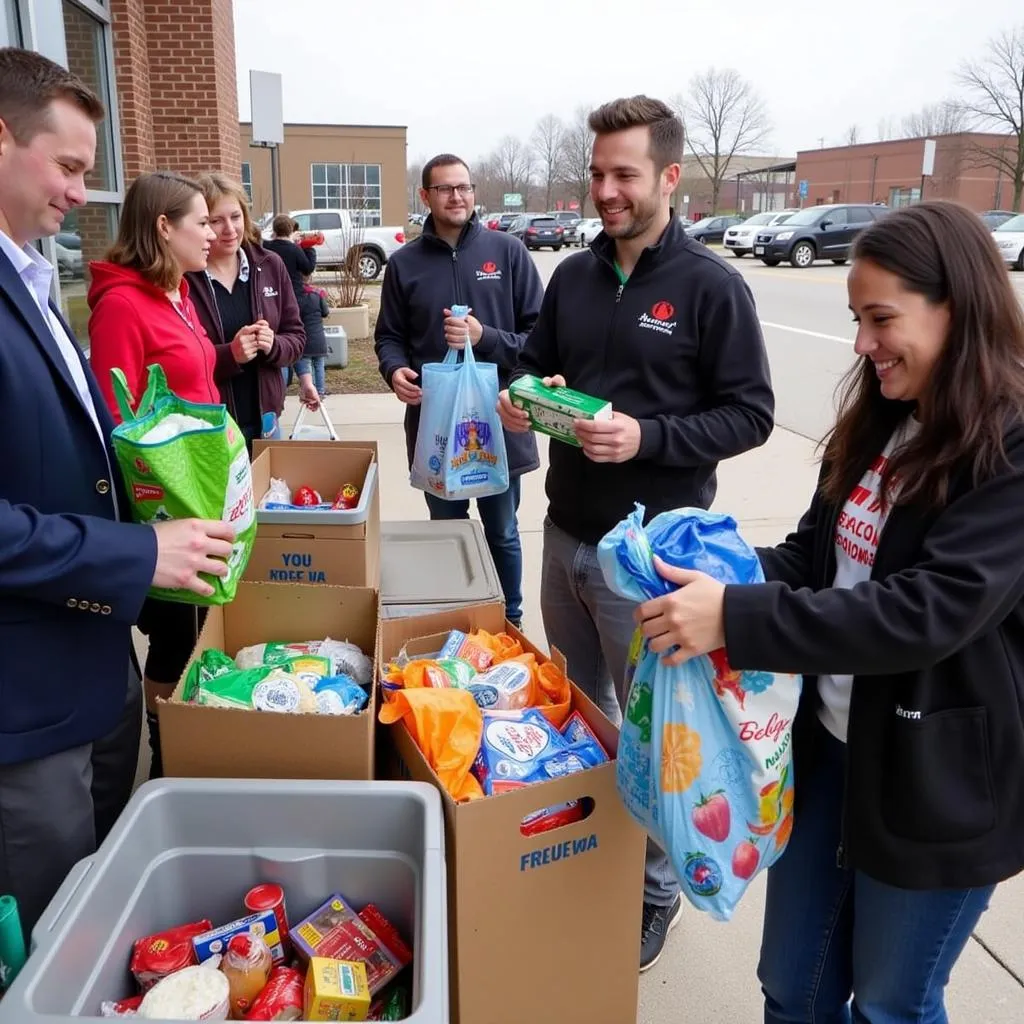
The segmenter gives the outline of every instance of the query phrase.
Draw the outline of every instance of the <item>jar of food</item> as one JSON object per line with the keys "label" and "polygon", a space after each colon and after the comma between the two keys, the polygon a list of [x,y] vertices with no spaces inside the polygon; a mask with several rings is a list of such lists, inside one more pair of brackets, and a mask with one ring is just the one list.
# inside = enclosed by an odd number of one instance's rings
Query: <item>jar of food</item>
{"label": "jar of food", "polygon": [[272,955],[265,941],[259,936],[247,932],[231,937],[219,966],[229,983],[229,999],[232,1019],[242,1020],[252,1007],[253,1002],[267,983],[272,967]]}

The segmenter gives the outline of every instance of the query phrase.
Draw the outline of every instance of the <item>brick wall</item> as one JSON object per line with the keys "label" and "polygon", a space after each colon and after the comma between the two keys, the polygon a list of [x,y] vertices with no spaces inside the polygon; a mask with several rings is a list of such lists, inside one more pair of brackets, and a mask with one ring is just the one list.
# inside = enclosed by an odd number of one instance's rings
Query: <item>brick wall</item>
{"label": "brick wall", "polygon": [[171,169],[189,175],[220,169],[238,178],[240,166],[232,0],[111,0],[115,60],[126,176],[128,183],[144,169]]}

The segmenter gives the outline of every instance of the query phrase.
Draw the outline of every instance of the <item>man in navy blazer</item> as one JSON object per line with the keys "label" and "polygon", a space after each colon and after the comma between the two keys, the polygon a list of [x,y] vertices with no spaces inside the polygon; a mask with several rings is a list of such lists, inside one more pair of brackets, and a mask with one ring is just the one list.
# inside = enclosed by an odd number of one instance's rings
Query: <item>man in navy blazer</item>
{"label": "man in navy blazer", "polygon": [[[112,737],[126,737],[138,750],[139,704],[128,699],[131,630],[150,585],[212,593],[200,572],[224,575],[233,537],[228,525],[189,520],[151,526],[130,524],[127,501],[109,441],[113,424],[90,369],[50,296],[52,267],[30,243],[58,232],[67,211],[86,202],[84,177],[94,165],[97,123],[105,115],[98,97],[66,70],[30,50],[0,49],[0,894],[11,893],[18,899],[27,935],[74,862],[91,853],[130,793],[135,764],[111,748]],[[110,807],[110,792],[121,793],[120,806]]]}

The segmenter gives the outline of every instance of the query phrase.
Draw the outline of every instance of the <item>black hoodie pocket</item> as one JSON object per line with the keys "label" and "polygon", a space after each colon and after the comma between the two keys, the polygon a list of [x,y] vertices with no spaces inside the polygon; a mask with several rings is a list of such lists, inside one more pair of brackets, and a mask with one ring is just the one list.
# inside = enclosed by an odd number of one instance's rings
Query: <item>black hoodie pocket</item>
{"label": "black hoodie pocket", "polygon": [[979,707],[936,712],[919,719],[899,717],[892,721],[888,732],[882,810],[887,826],[895,835],[914,840],[936,842],[955,842],[974,838],[992,829],[995,823],[995,807],[991,771],[986,708]]}

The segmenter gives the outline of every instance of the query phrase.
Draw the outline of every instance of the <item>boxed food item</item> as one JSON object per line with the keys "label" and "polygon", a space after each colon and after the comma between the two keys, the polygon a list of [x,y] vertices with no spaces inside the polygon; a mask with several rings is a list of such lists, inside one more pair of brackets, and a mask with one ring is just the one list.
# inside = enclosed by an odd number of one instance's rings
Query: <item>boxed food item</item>
{"label": "boxed food item", "polygon": [[[310,962],[317,958],[360,962],[365,965],[366,978],[371,995],[375,995],[391,981],[411,960],[411,954],[389,924],[386,936],[379,937],[363,917],[367,910],[357,915],[340,893],[335,893],[311,914],[292,928],[291,935],[293,946],[300,958]],[[374,907],[370,912],[371,919],[384,921]]]}
{"label": "boxed food item", "polygon": [[[634,1021],[638,995],[642,880],[645,837],[622,806],[616,783],[617,730],[587,697],[570,683],[571,705],[554,725],[569,746],[586,740],[574,712],[610,760],[578,771],[516,787],[501,795],[456,801],[424,754],[405,718],[382,733],[380,746],[388,745],[393,775],[433,784],[445,804],[445,843],[449,867],[448,910],[452,1024],[516,1024],[537,1019],[540,1006],[544,1021]],[[403,651],[425,657],[438,652],[453,629],[468,634],[508,634],[539,659],[548,656],[505,621],[503,604],[494,602],[381,623],[378,663],[384,667]],[[615,963],[615,971],[594,971],[594,963]],[[565,670],[564,658],[552,649],[551,662]],[[557,969],[552,967],[552,950],[558,950]]]}
{"label": "boxed food item", "polygon": [[531,429],[548,435],[567,444],[581,446],[574,433],[573,421],[578,419],[593,420],[611,420],[613,412],[611,403],[565,387],[546,387],[538,377],[527,375],[516,379],[510,386],[509,393],[513,405],[527,412],[530,418]]}
{"label": "boxed food item", "polygon": [[[376,673],[372,666],[376,640],[379,601],[376,589],[293,584],[279,585],[242,581],[232,604],[211,608],[189,666],[169,700],[158,702],[165,773],[169,776],[203,778],[335,779],[372,779],[374,767]],[[368,679],[357,709],[350,708],[356,682],[328,676],[313,687],[316,713],[301,713],[302,702],[290,703],[276,689],[267,694],[266,711],[253,710],[254,687],[249,679],[225,673],[240,653],[245,666],[255,662],[273,670],[282,667],[278,659],[297,655],[300,672],[309,658],[330,660],[331,672],[340,667]],[[299,684],[291,684],[301,698]]]}
{"label": "boxed food item", "polygon": [[282,945],[277,919],[272,909],[252,914],[195,936],[192,940],[198,962],[201,964],[219,954],[223,954],[232,937],[248,933],[261,938],[270,950],[274,965],[284,964],[285,955]]}
{"label": "boxed food item", "polygon": [[361,1021],[366,1019],[370,1008],[370,992],[368,986],[366,969],[362,963],[313,956],[309,964],[306,980],[303,1018],[308,1021],[329,1021],[336,1020]]}

